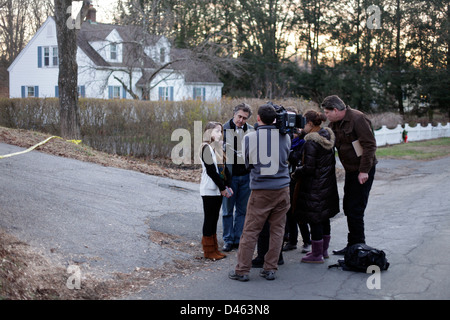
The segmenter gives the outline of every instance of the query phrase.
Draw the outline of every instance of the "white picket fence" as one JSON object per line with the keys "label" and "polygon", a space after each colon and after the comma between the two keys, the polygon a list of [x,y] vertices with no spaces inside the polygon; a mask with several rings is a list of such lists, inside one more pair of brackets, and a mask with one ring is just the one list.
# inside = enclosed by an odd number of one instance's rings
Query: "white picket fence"
{"label": "white picket fence", "polygon": [[433,126],[429,123],[428,126],[424,127],[419,124],[414,127],[411,127],[407,124],[405,124],[404,128],[400,125],[393,129],[389,129],[385,126],[378,130],[375,130],[375,137],[377,142],[377,146],[381,146],[398,144],[403,142],[402,134],[405,129],[407,132],[408,141],[416,141],[433,139],[445,137],[450,137],[450,123],[447,123],[444,127],[440,122],[437,126]]}

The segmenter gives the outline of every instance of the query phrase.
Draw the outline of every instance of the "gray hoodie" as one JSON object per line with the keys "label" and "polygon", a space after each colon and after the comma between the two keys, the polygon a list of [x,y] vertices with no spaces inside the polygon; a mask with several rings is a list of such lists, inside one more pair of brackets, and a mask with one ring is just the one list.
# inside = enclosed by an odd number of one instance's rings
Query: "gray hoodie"
{"label": "gray hoodie", "polygon": [[265,189],[278,190],[289,186],[290,179],[288,167],[288,158],[290,150],[291,142],[289,135],[281,135],[274,125],[263,125],[258,127],[257,130],[246,135],[243,141],[243,149],[245,152],[245,164],[247,169],[251,170],[250,175],[250,189]]}

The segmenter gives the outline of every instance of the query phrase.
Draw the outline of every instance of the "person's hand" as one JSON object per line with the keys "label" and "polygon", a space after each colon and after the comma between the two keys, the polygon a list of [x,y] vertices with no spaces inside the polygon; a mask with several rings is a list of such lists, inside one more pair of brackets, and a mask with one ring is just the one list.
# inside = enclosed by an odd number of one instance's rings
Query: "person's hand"
{"label": "person's hand", "polygon": [[300,176],[300,167],[298,168],[291,174],[291,178],[294,180],[298,180]]}
{"label": "person's hand", "polygon": [[228,188],[222,191],[221,190],[221,195],[227,198],[230,198],[233,194],[233,193],[232,189],[228,187]]}
{"label": "person's hand", "polygon": [[369,177],[368,173],[364,173],[360,172],[358,176],[358,180],[360,184],[364,184],[366,181],[367,183],[367,181]]}

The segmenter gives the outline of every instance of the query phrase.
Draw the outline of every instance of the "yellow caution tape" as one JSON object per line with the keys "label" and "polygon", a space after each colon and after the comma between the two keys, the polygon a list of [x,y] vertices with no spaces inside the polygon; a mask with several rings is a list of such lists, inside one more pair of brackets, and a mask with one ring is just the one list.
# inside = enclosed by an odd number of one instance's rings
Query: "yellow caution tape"
{"label": "yellow caution tape", "polygon": [[[54,138],[62,139],[61,137],[55,136],[51,136],[45,140],[23,151],[5,155],[1,156],[0,154],[0,159],[6,158],[22,154],[29,152],[33,150],[42,145],[43,145],[49,141]],[[77,144],[77,145],[81,143],[83,141],[81,140],[66,140],[69,142]]]}
{"label": "yellow caution tape", "polygon": [[81,140],[67,140],[67,141],[75,144],[78,145],[83,141]]}

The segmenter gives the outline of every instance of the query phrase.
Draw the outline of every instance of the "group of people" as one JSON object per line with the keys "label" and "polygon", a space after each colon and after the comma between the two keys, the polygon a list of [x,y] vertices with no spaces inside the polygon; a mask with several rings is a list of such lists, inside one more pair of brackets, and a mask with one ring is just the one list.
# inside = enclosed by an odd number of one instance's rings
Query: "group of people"
{"label": "group of people", "polygon": [[[365,243],[364,214],[373,180],[377,161],[375,156],[376,144],[370,121],[363,113],[348,106],[336,95],[325,98],[321,105],[324,113],[310,110],[303,114],[307,124],[300,130],[295,129],[291,134],[280,134],[274,122],[278,113],[272,105],[266,104],[259,107],[255,126],[248,125],[247,121],[253,113],[249,105],[242,103],[235,107],[232,119],[225,123],[211,122],[206,125],[200,152],[202,171],[200,187],[204,211],[204,218],[202,244],[205,258],[215,260],[221,259],[234,248],[238,248],[236,268],[228,274],[230,279],[248,282],[251,266],[262,266],[260,275],[268,280],[273,280],[279,264],[283,264],[282,251],[296,248],[299,227],[305,248],[310,244],[311,250],[306,250],[300,262],[309,263],[322,263],[329,257],[328,250],[331,237],[330,219],[340,211],[335,168],[335,149],[345,170],[343,210],[347,218],[348,232],[346,248],[332,252],[343,255],[349,246],[356,243]],[[219,250],[217,238],[217,225],[221,207],[223,219],[223,249]],[[258,248],[258,257],[252,261],[256,245]],[[329,127],[322,127],[327,118],[330,122]],[[289,241],[283,249],[284,238]]]}

